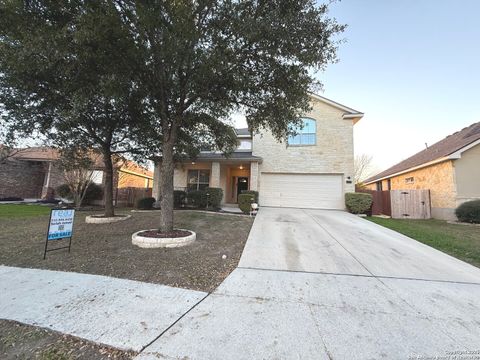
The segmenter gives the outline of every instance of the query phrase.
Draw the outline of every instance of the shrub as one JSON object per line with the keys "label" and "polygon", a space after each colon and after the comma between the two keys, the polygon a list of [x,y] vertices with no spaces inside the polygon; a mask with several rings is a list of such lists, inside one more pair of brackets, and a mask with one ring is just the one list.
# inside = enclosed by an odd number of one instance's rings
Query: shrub
{"label": "shrub", "polygon": [[24,199],[20,197],[11,196],[9,197],[0,197],[0,201],[23,201]]}
{"label": "shrub", "polygon": [[181,206],[184,202],[186,198],[186,192],[181,190],[174,190],[174,207],[177,208],[181,207]]}
{"label": "shrub", "polygon": [[209,187],[205,189],[206,194],[208,194],[208,205],[214,208],[219,208],[223,197],[223,190],[220,188],[211,188]]}
{"label": "shrub", "polygon": [[259,195],[258,191],[250,190],[244,190],[240,193],[242,194],[246,194],[253,195],[254,197],[254,202],[257,203],[258,203]]}
{"label": "shrub", "polygon": [[468,201],[461,204],[455,211],[455,213],[459,221],[463,222],[474,223],[480,223],[480,200],[475,200],[471,201]]}
{"label": "shrub", "polygon": [[151,197],[145,197],[147,198],[142,198],[137,201],[137,208],[140,209],[145,210],[149,210],[153,208],[153,205],[155,201],[155,198]]}
{"label": "shrub", "polygon": [[[85,196],[82,203],[88,203],[95,200],[101,200],[103,197],[103,187],[95,183],[91,183],[88,187],[86,191]],[[56,188],[56,194],[62,198],[72,200],[73,196],[68,185],[66,184],[62,184]]]}
{"label": "shrub", "polygon": [[372,204],[372,195],[367,193],[345,193],[345,203],[347,208],[351,213],[356,214],[362,214],[368,211]]}
{"label": "shrub", "polygon": [[206,208],[207,204],[207,201],[206,192],[201,190],[195,190],[187,193],[187,199],[190,204],[197,208]]}
{"label": "shrub", "polygon": [[251,204],[255,202],[255,196],[252,194],[241,193],[238,197],[238,203],[240,210],[246,214],[248,214],[249,213],[251,208]]}
{"label": "shrub", "polygon": [[100,185],[95,183],[91,183],[88,187],[84,198],[84,203],[88,203],[95,200],[102,200],[103,196],[103,187]]}
{"label": "shrub", "polygon": [[71,194],[69,186],[66,184],[62,184],[56,188],[56,194],[62,198],[71,199],[72,199],[72,194]]}

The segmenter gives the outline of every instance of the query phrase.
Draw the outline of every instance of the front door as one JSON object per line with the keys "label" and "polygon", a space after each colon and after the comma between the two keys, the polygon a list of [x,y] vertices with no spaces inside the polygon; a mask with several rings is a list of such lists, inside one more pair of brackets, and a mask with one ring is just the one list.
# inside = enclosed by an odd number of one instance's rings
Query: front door
{"label": "front door", "polygon": [[237,182],[237,203],[238,201],[238,195],[242,193],[242,191],[247,190],[248,190],[248,177],[238,177]]}

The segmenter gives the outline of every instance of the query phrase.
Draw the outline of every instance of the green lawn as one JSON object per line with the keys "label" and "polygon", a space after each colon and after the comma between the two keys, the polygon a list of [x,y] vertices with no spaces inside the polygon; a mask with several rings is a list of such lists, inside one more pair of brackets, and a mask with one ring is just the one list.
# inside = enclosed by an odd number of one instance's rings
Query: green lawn
{"label": "green lawn", "polygon": [[431,219],[429,220],[416,220],[388,219],[373,217],[369,217],[366,219],[396,231],[432,247],[458,258],[475,266],[480,267],[480,226],[450,224],[445,221]]}
{"label": "green lawn", "polygon": [[20,204],[0,204],[0,218],[14,218],[29,217],[41,215],[49,215],[51,207],[45,206],[34,204],[30,205]]}

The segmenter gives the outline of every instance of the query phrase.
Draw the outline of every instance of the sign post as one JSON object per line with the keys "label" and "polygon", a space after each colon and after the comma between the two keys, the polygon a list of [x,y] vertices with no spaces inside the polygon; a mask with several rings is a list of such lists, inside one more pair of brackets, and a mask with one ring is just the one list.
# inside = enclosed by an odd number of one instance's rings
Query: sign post
{"label": "sign post", "polygon": [[[46,252],[69,248],[67,249],[70,253],[72,234],[73,236],[73,229],[75,210],[73,209],[52,209],[50,215],[49,225],[47,233],[43,259],[46,259]],[[54,241],[64,239],[69,238],[69,242],[68,246],[59,247],[51,249],[48,249],[48,245],[50,241]]]}

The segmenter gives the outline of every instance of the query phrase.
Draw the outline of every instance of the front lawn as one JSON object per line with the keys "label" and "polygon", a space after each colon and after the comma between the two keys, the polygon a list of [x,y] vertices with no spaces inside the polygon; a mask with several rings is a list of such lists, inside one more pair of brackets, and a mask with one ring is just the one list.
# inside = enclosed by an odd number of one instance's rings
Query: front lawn
{"label": "front lawn", "polygon": [[103,345],[97,344],[78,338],[53,331],[33,326],[21,324],[16,321],[0,320],[0,359],[28,359],[51,360],[72,360],[76,359],[121,360],[132,359],[137,353],[130,351],[123,351]]}
{"label": "front lawn", "polygon": [[[0,264],[4,265],[76,272],[111,276],[206,291],[210,291],[219,285],[237,265],[253,221],[250,217],[213,214],[190,211],[175,211],[175,227],[193,230],[197,233],[197,241],[191,245],[181,248],[141,249],[131,244],[131,234],[139,230],[155,228],[158,223],[159,212],[133,213],[131,219],[111,224],[85,224],[85,217],[93,212],[76,212],[75,223],[71,253],[61,250],[47,253],[47,259],[43,261],[43,252],[49,216],[48,210],[44,215],[25,217],[0,217]],[[64,245],[59,242],[51,241],[51,247]],[[127,211],[116,211],[120,214]],[[226,259],[221,258],[226,254]]]}
{"label": "front lawn", "polygon": [[445,221],[432,219],[426,220],[415,220],[389,219],[374,217],[369,217],[366,219],[396,231],[423,243],[458,258],[475,266],[480,267],[480,226],[450,224]]}
{"label": "front lawn", "polygon": [[0,204],[0,218],[26,217],[36,216],[41,215],[49,214],[51,207],[47,206],[44,206],[36,204],[28,205],[30,204]]}

